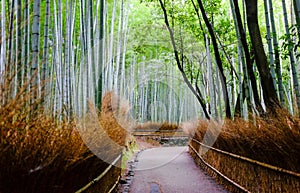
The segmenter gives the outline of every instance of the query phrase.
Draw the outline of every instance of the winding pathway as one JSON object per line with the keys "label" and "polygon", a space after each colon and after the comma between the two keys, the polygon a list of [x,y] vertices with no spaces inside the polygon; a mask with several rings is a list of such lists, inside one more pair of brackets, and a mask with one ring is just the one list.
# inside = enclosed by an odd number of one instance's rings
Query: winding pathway
{"label": "winding pathway", "polygon": [[188,152],[188,147],[161,147],[157,148],[153,148],[145,150],[138,156],[138,162],[136,166],[134,177],[130,189],[130,193],[229,193],[224,188],[219,185],[209,176],[202,170],[197,167],[194,161]]}

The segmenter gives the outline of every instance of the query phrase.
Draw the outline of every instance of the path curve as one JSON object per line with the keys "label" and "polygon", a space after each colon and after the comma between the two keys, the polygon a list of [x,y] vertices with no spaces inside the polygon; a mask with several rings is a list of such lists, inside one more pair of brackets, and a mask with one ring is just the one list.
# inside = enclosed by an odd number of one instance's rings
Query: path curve
{"label": "path curve", "polygon": [[194,161],[188,152],[188,147],[161,147],[157,148],[153,148],[145,150],[139,154],[134,176],[129,193],[229,193],[224,188],[217,184],[215,181],[196,165]]}

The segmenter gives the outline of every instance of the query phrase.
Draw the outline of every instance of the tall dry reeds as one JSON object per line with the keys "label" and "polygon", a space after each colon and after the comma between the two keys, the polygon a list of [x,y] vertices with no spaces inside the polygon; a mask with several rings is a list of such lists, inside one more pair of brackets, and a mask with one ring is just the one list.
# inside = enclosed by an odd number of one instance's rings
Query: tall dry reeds
{"label": "tall dry reeds", "polygon": [[59,122],[48,117],[38,110],[28,118],[29,110],[24,109],[27,102],[25,97],[8,100],[8,104],[2,105],[0,109],[0,176],[0,192],[71,192],[88,181],[88,176],[85,178],[70,174],[79,167],[83,167],[81,163],[86,162],[87,166],[92,159],[96,161],[93,155],[84,144],[80,136],[76,130],[76,126],[74,122]]}
{"label": "tall dry reeds", "polygon": [[149,131],[153,132],[158,131],[176,131],[181,129],[181,127],[177,124],[165,122],[161,123],[151,122],[145,122],[147,123],[137,124],[133,129],[133,131]]}
{"label": "tall dry reeds", "polygon": [[100,113],[99,119],[100,123],[103,127],[108,136],[117,144],[125,147],[127,142],[126,139],[128,139],[129,135],[129,131],[131,130],[131,123],[129,119],[127,119],[127,117],[130,107],[128,101],[118,96],[117,96],[112,92],[107,92],[104,96],[102,102],[103,100],[101,115]]}
{"label": "tall dry reeds", "polygon": [[[80,134],[80,124],[75,123],[75,119],[70,121],[59,121],[52,117],[45,114],[42,105],[37,102],[34,112],[30,105],[31,101],[33,95],[22,90],[15,97],[7,98],[8,94],[4,92],[7,87],[2,84],[0,99],[1,103],[0,109],[0,192],[22,193],[31,192],[61,192],[65,193],[70,192],[74,192],[92,180],[102,172],[109,164],[99,158],[87,147]],[[125,134],[113,117],[110,111],[101,114],[100,120],[102,128],[107,131],[109,136],[119,144],[124,146],[125,138]],[[115,173],[110,180],[115,181],[119,174]],[[43,101],[38,99],[34,101]]]}
{"label": "tall dry reeds", "polygon": [[[300,122],[298,118],[293,118],[284,111],[278,110],[276,118],[256,118],[255,122],[251,121],[246,121],[242,119],[228,120],[224,121],[223,125],[219,125],[211,126],[214,125],[207,121],[199,121],[194,138],[199,141],[203,140],[204,135],[206,135],[205,140],[202,142],[206,143],[216,138],[216,140],[213,146],[219,149],[243,156],[289,170],[300,172]],[[219,131],[220,127],[222,131]]]}

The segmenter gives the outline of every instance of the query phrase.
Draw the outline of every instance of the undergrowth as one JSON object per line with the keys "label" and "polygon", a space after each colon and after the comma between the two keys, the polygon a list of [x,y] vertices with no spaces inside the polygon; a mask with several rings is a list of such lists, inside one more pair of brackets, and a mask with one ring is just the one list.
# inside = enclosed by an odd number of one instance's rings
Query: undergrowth
{"label": "undergrowth", "polygon": [[176,131],[182,128],[177,124],[165,122],[161,123],[151,122],[145,122],[147,123],[138,124],[135,126],[133,130],[136,131]]}
{"label": "undergrowth", "polygon": [[[234,120],[225,120],[222,126],[205,120],[199,121],[195,133],[194,138],[204,143],[208,143],[212,140],[216,138],[216,140],[213,146],[219,149],[250,158],[279,167],[298,172],[300,172],[300,121],[298,118],[292,117],[284,111],[278,110],[276,118],[267,117],[269,119],[257,117],[255,121],[248,121],[237,118]],[[202,138],[206,135],[205,139]]]}
{"label": "undergrowth", "polygon": [[[33,110],[31,105],[29,105],[33,95],[26,93],[25,89],[12,98],[8,100],[5,91],[5,86],[2,85],[0,96],[1,105],[0,108],[0,192],[20,193],[35,192],[60,192],[64,193],[76,191],[99,175],[109,164],[98,158],[85,144],[79,132],[79,126],[74,118],[68,121],[64,120],[60,121],[46,114],[42,107],[41,100],[36,104],[36,108]],[[107,111],[99,116],[99,123],[112,139],[121,146],[125,146],[125,133],[123,128],[119,125],[112,115],[113,112]]]}

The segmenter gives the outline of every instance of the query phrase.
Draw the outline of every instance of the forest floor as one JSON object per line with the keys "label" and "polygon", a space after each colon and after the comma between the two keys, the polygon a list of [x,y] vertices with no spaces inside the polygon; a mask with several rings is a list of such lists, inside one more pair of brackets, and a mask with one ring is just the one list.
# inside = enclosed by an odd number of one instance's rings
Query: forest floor
{"label": "forest floor", "polygon": [[144,148],[135,157],[134,161],[128,164],[130,168],[126,178],[129,183],[125,189],[119,189],[118,192],[123,193],[127,192],[134,193],[138,193],[142,192],[147,193],[186,193],[228,193],[225,189],[216,183],[212,178],[196,165],[194,161],[188,152],[188,147],[160,147],[138,140],[137,142],[140,148]]}

